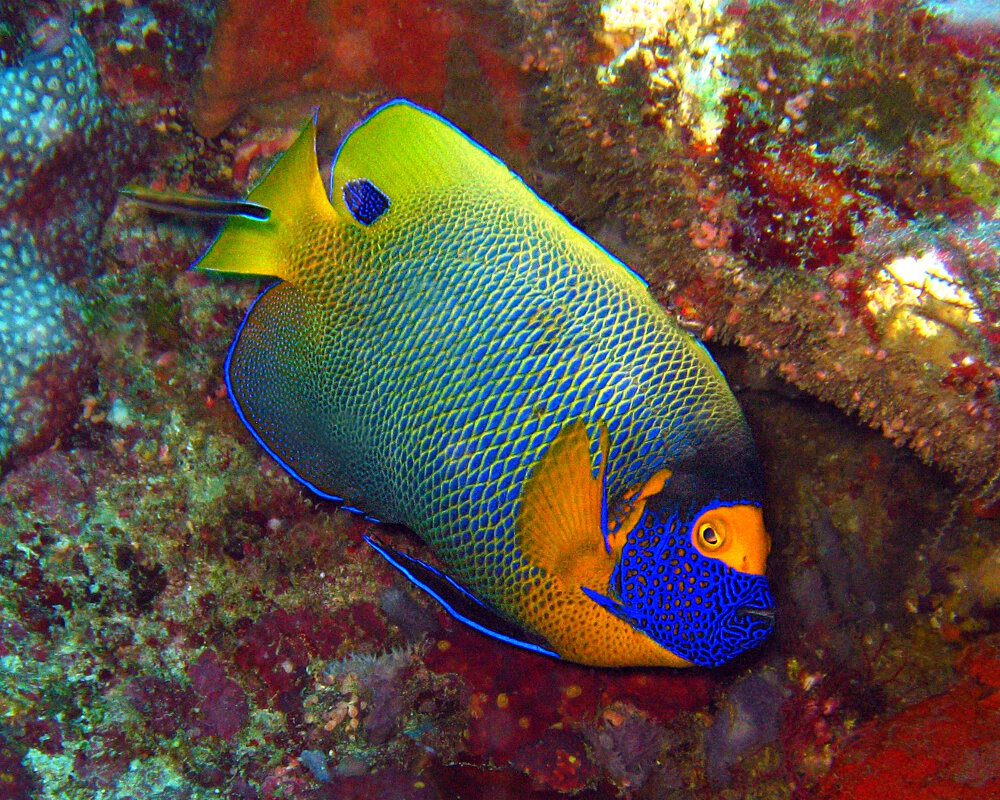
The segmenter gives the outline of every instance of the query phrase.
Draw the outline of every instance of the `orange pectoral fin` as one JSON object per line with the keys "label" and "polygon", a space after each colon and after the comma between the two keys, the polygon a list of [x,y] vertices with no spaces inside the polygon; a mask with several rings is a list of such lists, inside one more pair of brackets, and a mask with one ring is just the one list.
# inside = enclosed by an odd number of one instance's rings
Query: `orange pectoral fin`
{"label": "orange pectoral fin", "polygon": [[603,500],[603,485],[609,449],[607,427],[602,423],[600,427],[601,460],[596,478],[591,463],[590,442],[585,423],[581,420],[566,425],[558,434],[526,483],[523,491],[517,534],[518,544],[530,562],[566,579],[581,570],[588,572],[584,564],[593,560],[608,561],[602,542],[601,523]]}

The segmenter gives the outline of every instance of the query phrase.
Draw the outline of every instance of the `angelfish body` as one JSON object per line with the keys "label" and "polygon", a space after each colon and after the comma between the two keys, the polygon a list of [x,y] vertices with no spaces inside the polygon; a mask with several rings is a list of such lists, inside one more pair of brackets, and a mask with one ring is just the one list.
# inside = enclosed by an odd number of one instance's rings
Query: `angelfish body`
{"label": "angelfish body", "polygon": [[661,309],[638,276],[569,224],[502,164],[444,120],[409,103],[397,101],[380,108],[352,130],[336,156],[328,193],[318,173],[311,123],[246,200],[271,212],[267,219],[232,216],[199,268],[272,276],[281,279],[256,299],[226,359],[227,383],[238,413],[262,445],[305,485],[377,520],[406,525],[427,542],[445,567],[441,571],[372,539],[377,550],[463,620],[516,644],[591,665],[720,664],[768,636],[773,605],[763,573],[769,543],[760,517],[760,466],[744,418],[721,373],[704,348]]}

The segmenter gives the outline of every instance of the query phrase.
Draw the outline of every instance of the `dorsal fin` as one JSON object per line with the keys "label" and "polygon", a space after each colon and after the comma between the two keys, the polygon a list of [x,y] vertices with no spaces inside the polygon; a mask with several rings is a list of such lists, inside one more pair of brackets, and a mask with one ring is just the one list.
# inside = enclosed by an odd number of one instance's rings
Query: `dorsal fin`
{"label": "dorsal fin", "polygon": [[242,216],[258,221],[267,221],[270,216],[270,209],[255,203],[242,200],[209,197],[171,190],[158,190],[134,184],[130,184],[119,189],[120,194],[150,209],[169,214],[189,215],[199,217],[224,217]]}
{"label": "dorsal fin", "polygon": [[438,191],[461,187],[466,191],[487,191],[519,194],[522,202],[540,202],[531,190],[499,160],[441,117],[404,100],[396,100],[380,107],[356,126],[343,141],[334,159],[329,196],[335,209],[342,215],[352,215],[344,196],[345,190],[361,181],[369,182],[388,198],[390,206],[409,202],[431,190]]}

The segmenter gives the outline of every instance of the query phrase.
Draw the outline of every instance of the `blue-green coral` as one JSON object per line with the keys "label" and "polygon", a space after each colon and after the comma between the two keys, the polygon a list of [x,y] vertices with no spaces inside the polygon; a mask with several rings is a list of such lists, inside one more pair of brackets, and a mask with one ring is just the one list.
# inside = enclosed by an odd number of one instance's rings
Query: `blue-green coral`
{"label": "blue-green coral", "polygon": [[16,228],[0,225],[0,458],[14,445],[18,418],[23,416],[23,406],[31,401],[20,393],[40,368],[51,358],[71,352],[77,342],[65,326],[65,316],[77,307],[78,301],[73,290],[61,284],[42,265],[31,237]]}
{"label": "blue-green coral", "polygon": [[[93,52],[82,35],[56,22],[46,51],[25,54],[21,64],[0,69],[0,297],[0,459],[19,446],[53,434],[51,409],[59,407],[64,411],[86,360],[79,330],[78,298],[60,280],[92,270],[104,220],[113,206],[116,188],[146,137],[129,126],[122,111],[114,107],[100,89]],[[64,359],[57,372],[64,377],[64,386],[47,386],[47,393],[32,385],[41,367],[55,358]]]}

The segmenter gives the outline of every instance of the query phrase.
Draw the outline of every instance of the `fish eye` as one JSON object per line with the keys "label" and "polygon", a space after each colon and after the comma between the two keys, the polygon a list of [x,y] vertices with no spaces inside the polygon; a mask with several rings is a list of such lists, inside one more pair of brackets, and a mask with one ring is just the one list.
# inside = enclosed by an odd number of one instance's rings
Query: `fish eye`
{"label": "fish eye", "polygon": [[717,549],[722,545],[724,538],[722,532],[710,523],[702,523],[697,530],[698,543],[707,550],[713,550]]}

